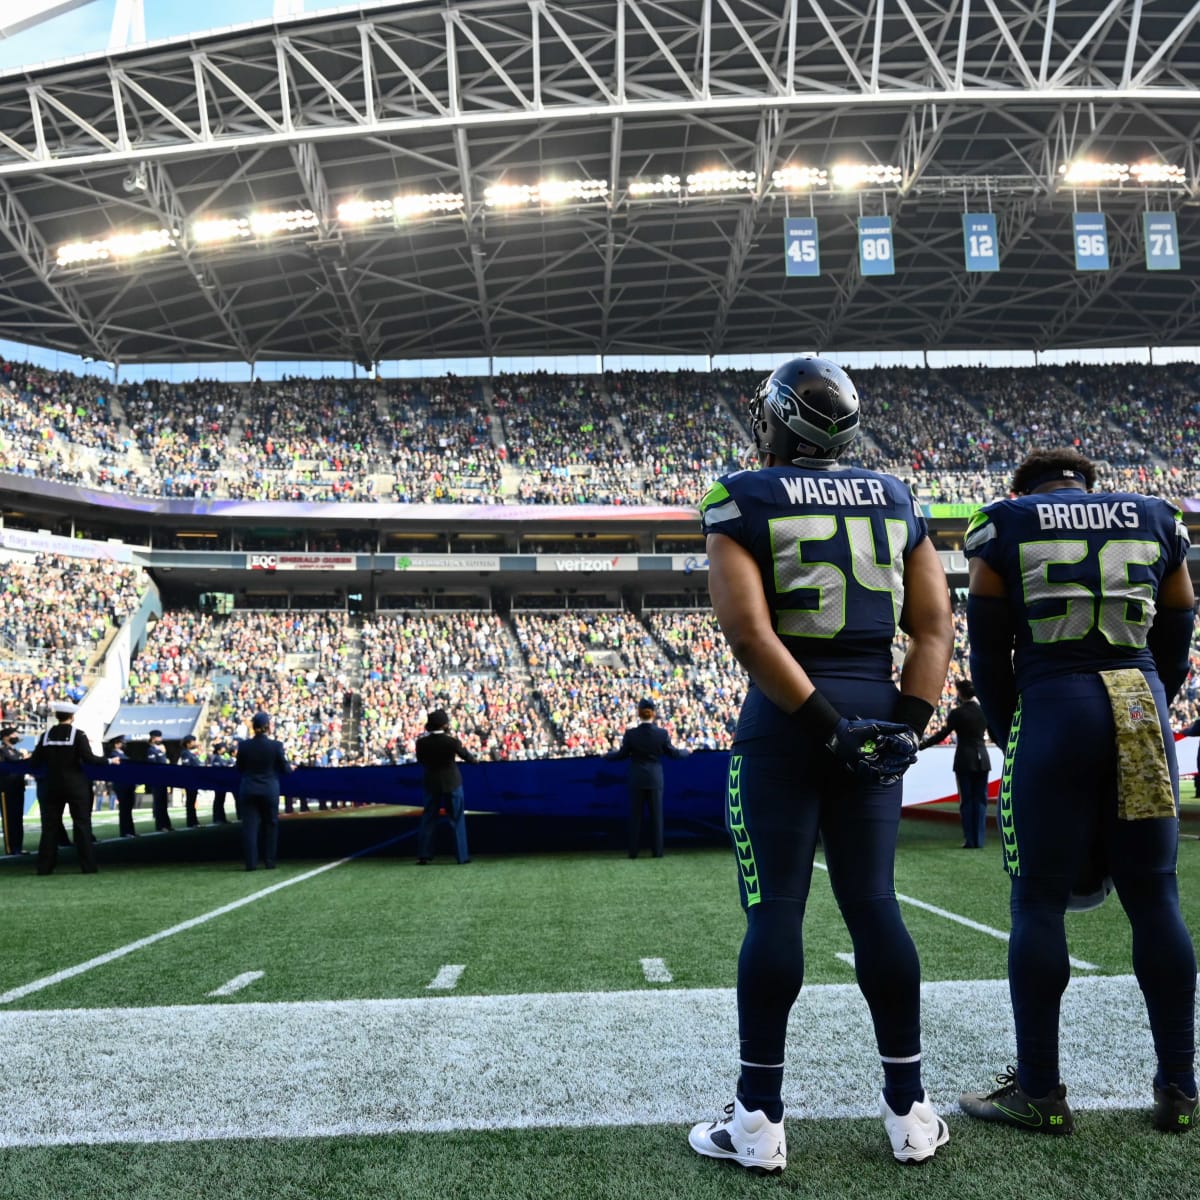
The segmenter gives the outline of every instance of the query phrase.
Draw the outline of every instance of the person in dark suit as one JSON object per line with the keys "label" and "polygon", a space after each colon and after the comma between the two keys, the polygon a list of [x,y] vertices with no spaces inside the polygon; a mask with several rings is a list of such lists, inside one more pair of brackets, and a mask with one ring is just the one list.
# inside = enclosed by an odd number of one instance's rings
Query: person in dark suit
{"label": "person in dark suit", "polygon": [[[227,823],[225,804],[228,793],[225,788],[214,786],[212,820],[213,824],[220,824]],[[230,767],[235,763],[234,757],[228,753],[228,749],[225,743],[217,742],[213,744],[207,766]],[[235,807],[240,818],[240,805],[235,798]]]}
{"label": "person in dark suit", "polygon": [[[199,767],[203,765],[199,756],[196,752],[197,740],[193,735],[188,735],[183,740],[178,765],[189,767]],[[199,827],[199,822],[196,808],[198,789],[194,787],[185,787],[185,804],[186,824],[188,828]]]}
{"label": "person in dark suit", "polygon": [[[137,836],[132,815],[135,802],[136,784],[117,781],[113,785],[118,804],[119,836],[123,838]],[[126,739],[124,735],[118,734],[110,740],[108,750],[109,761],[119,765],[129,761],[124,749]]]}
{"label": "person in dark suit", "polygon": [[38,796],[42,827],[37,864],[37,875],[50,875],[55,869],[58,851],[58,831],[62,827],[64,810],[69,808],[73,822],[74,842],[83,874],[97,872],[91,825],[92,785],[82,768],[85,764],[100,765],[105,759],[93,751],[87,735],[73,725],[76,707],[73,703],[61,702],[54,705],[56,724],[41,735],[28,761],[31,772],[38,774]]}
{"label": "person in dark suit", "polygon": [[652,699],[644,698],[638,702],[638,725],[626,728],[620,747],[604,755],[606,760],[631,759],[627,780],[629,796],[628,827],[628,852],[631,859],[637,858],[640,848],[643,811],[647,806],[650,814],[652,853],[655,858],[662,857],[664,842],[663,817],[663,775],[661,761],[662,757],[685,758],[691,753],[686,749],[674,747],[667,732],[654,724],[656,709]]}
{"label": "person in dark suit", "polygon": [[[164,783],[151,786],[153,819],[156,831],[171,831],[173,827],[169,815],[169,787]],[[146,762],[157,765],[168,765],[169,761],[161,730],[152,730],[149,735]]]}
{"label": "person in dark suit", "polygon": [[418,832],[418,865],[426,865],[432,860],[434,852],[434,837],[439,811],[444,808],[454,832],[457,862],[461,865],[470,861],[465,822],[463,781],[456,759],[475,763],[477,758],[449,733],[450,718],[445,710],[437,709],[428,714],[425,733],[416,739],[415,750],[417,761],[423,767],[424,808]]}
{"label": "person in dark suit", "polygon": [[971,681],[964,679],[956,684],[958,703],[949,713],[945,725],[923,739],[920,745],[921,750],[939,743],[952,733],[957,736],[953,764],[960,800],[960,815],[964,839],[962,848],[984,848],[987,807],[987,785],[990,763],[985,741],[986,721]]}
{"label": "person in dark suit", "polygon": [[[0,777],[0,820],[3,837],[3,853],[7,855],[20,855],[23,850],[23,827],[25,792],[25,776],[21,774],[7,774]],[[5,725],[0,731],[0,762],[19,762],[25,758],[18,746],[21,736],[20,731],[14,727]]]}
{"label": "person in dark suit", "polygon": [[238,743],[235,765],[241,774],[239,799],[242,816],[245,869],[251,871],[257,868],[260,858],[265,869],[276,868],[281,778],[293,769],[280,742],[268,736],[271,724],[269,715],[261,711],[254,714],[251,723],[253,737]]}

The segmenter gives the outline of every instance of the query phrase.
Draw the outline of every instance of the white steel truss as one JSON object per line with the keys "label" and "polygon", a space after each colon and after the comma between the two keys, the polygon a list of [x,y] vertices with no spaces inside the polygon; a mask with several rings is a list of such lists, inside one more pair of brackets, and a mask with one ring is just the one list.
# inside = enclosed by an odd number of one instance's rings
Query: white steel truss
{"label": "white steel truss", "polygon": [[1200,108],[1195,69],[1200,2],[1101,0],[1068,9],[1049,0],[868,0],[854,5],[825,0],[558,0],[482,0],[446,8],[426,3],[396,4],[355,26],[309,18],[286,33],[266,28],[186,53],[169,49],[114,56],[110,61],[0,82],[0,175],[65,167],[363,135],[394,136],[448,128],[516,127],[549,121],[788,110],[972,107],[977,108],[1171,102]]}

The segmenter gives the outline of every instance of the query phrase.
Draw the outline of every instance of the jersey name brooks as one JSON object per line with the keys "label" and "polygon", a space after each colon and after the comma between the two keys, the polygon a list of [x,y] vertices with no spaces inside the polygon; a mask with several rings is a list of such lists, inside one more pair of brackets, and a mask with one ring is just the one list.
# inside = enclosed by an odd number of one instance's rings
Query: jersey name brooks
{"label": "jersey name brooks", "polygon": [[1044,531],[1066,529],[1079,531],[1113,529],[1138,529],[1142,527],[1138,506],[1132,501],[1087,504],[1037,503],[1036,508],[1040,529]]}

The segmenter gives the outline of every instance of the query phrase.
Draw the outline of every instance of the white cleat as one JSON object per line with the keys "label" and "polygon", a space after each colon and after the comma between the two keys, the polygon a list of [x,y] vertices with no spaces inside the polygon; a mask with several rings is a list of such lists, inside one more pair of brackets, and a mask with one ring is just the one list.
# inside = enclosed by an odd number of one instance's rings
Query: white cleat
{"label": "white cleat", "polygon": [[920,1101],[913,1104],[909,1112],[901,1117],[893,1112],[881,1094],[881,1112],[895,1159],[902,1164],[915,1164],[932,1158],[939,1147],[946,1144],[949,1139],[948,1126],[932,1107],[926,1091]]}
{"label": "white cleat", "polygon": [[781,1172],[786,1166],[786,1146],[783,1122],[770,1122],[762,1110],[747,1112],[737,1098],[726,1107],[724,1118],[710,1123],[702,1122],[692,1127],[688,1138],[690,1146],[701,1155],[721,1159],[730,1159],[749,1169],[768,1173]]}

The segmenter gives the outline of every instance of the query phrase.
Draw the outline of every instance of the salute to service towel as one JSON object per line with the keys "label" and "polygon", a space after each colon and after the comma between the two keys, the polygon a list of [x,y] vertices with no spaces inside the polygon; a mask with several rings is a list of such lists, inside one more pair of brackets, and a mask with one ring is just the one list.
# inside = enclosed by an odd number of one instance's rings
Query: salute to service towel
{"label": "salute to service towel", "polygon": [[1155,701],[1144,674],[1139,669],[1127,668],[1100,672],[1112,705],[1118,753],[1118,816],[1121,821],[1173,817],[1177,814]]}

